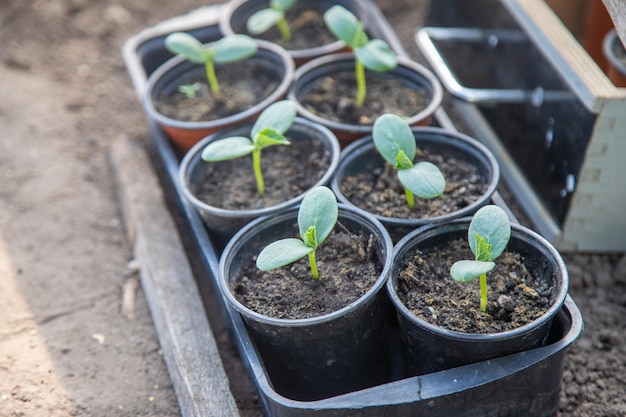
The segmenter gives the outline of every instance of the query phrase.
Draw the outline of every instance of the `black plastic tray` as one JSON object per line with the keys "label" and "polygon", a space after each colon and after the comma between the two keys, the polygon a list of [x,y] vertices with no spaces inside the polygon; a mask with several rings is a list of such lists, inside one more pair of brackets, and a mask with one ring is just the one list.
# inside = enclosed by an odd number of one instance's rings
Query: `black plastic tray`
{"label": "black plastic tray", "polygon": [[[318,416],[402,416],[414,415],[447,416],[503,415],[510,416],[553,416],[558,409],[562,376],[566,349],[580,334],[583,325],[580,311],[569,296],[564,307],[555,320],[549,344],[544,347],[488,361],[431,374],[409,377],[403,376],[399,348],[400,339],[395,332],[390,342],[396,372],[393,382],[335,397],[314,401],[298,401],[285,398],[276,392],[240,316],[220,299],[219,303],[232,336],[259,396],[260,403],[266,415],[273,417]],[[123,52],[125,61],[138,95],[142,93],[148,75],[171,55],[163,49],[163,40],[167,33],[177,30],[189,31],[206,42],[219,38],[221,34],[217,25],[218,7],[210,6],[165,22],[139,33],[126,42]],[[218,254],[212,244],[210,235],[196,210],[184,199],[177,179],[180,156],[176,153],[165,134],[157,126],[150,124],[151,140],[157,155],[157,162],[165,173],[167,195],[175,204],[181,216],[185,235],[202,270],[197,278],[200,289],[210,287],[217,293]],[[398,53],[406,55],[395,35],[374,3],[368,0],[362,0],[368,7],[373,25],[369,29],[372,36],[387,40]],[[452,128],[445,114],[441,113],[435,118],[443,127]],[[496,194],[496,204],[505,205]]]}

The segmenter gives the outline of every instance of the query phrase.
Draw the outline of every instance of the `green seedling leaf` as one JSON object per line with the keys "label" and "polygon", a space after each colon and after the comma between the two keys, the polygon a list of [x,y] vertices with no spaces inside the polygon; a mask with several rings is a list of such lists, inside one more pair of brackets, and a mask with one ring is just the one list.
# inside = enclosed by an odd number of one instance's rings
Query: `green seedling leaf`
{"label": "green seedling leaf", "polygon": [[446,181],[440,170],[433,164],[429,162],[419,162],[411,168],[398,170],[398,177],[403,186],[414,194],[425,199],[431,199],[443,194],[445,190]]}
{"label": "green seedling leaf", "polygon": [[327,10],[324,15],[324,22],[334,36],[345,43],[349,48],[354,49],[366,45],[369,40],[363,29],[363,26],[356,16],[342,6],[336,5]]}
{"label": "green seedling leaf", "polygon": [[239,34],[233,34],[225,37],[216,42],[211,49],[214,54],[213,58],[215,62],[223,64],[227,63],[238,62],[255,54],[258,49],[257,43],[251,38],[247,36]]}
{"label": "green seedling leaf", "polygon": [[475,260],[463,260],[455,262],[450,269],[450,273],[453,279],[460,282],[467,282],[480,276],[480,311],[486,311],[488,302],[488,294],[486,274],[496,266],[494,260],[501,255],[508,243],[511,235],[511,226],[507,215],[499,206],[489,205],[480,209],[475,213],[469,226],[468,239],[470,247],[475,256]]}
{"label": "green seedling leaf", "polygon": [[336,198],[333,192],[326,187],[317,187],[307,193],[304,198],[298,214],[298,222],[300,234],[304,236],[312,226],[315,230],[316,238],[316,247],[324,241],[333,229],[338,217],[338,208]]}
{"label": "green seedling leaf", "polygon": [[165,46],[171,53],[183,55],[188,60],[197,64],[204,64],[207,59],[206,51],[201,42],[191,35],[183,32],[176,32],[167,36],[165,40]]}
{"label": "green seedling leaf", "polygon": [[297,0],[271,0],[270,5],[270,7],[277,10],[281,10],[286,11],[292,8],[297,2]]}
{"label": "green seedling leaf", "polygon": [[272,243],[263,249],[257,257],[256,265],[259,270],[266,271],[279,268],[294,262],[314,251],[313,247],[306,246],[304,242],[295,238],[286,238]]}
{"label": "green seedling leaf", "polygon": [[468,230],[468,239],[471,250],[477,256],[485,251],[479,252],[480,248],[476,236],[480,236],[486,244],[490,245],[491,258],[486,260],[491,261],[499,257],[506,247],[510,239],[511,233],[511,229],[509,219],[506,213],[500,207],[493,205],[488,205],[478,210],[473,217]]}
{"label": "green seedling leaf", "polygon": [[305,195],[298,212],[298,228],[303,240],[288,238],[274,242],[264,248],[257,257],[256,265],[261,270],[270,270],[284,266],[308,255],[313,278],[318,278],[318,273],[315,258],[315,250],[327,237],[335,226],[338,216],[338,207],[335,195],[328,187],[320,186],[310,191]]}
{"label": "green seedling leaf", "polygon": [[376,147],[384,159],[389,163],[395,166],[398,164],[398,155],[401,150],[411,162],[411,167],[413,158],[416,152],[416,145],[415,138],[410,126],[400,117],[394,114],[384,114],[377,118],[373,126],[373,139]]}
{"label": "green seedling leaf", "polygon": [[438,168],[431,163],[423,161],[414,165],[412,160],[416,153],[416,146],[415,137],[412,130],[406,121],[397,115],[389,114],[384,114],[375,121],[373,128],[373,139],[376,147],[384,159],[397,170],[398,179],[407,191],[407,204],[412,208],[412,193],[427,200],[444,194],[446,184],[444,176]]}
{"label": "green seedling leaf", "polygon": [[271,9],[263,9],[256,12],[249,17],[246,23],[246,27],[249,32],[254,35],[258,35],[265,32],[278,23],[282,18],[283,20],[285,14],[282,10],[270,8]]}
{"label": "green seedling leaf", "polygon": [[397,68],[397,57],[396,55],[385,41],[378,39],[374,39],[362,46],[355,49],[355,54],[357,59],[362,62],[365,67],[373,71],[380,72],[387,72]]}
{"label": "green seedling leaf", "polygon": [[280,133],[285,133],[293,124],[297,112],[295,103],[289,100],[283,100],[270,105],[259,117],[253,126],[251,133],[252,137],[256,136],[263,128],[271,128]]}
{"label": "green seedling leaf", "polygon": [[290,145],[288,139],[283,135],[292,125],[295,118],[295,105],[286,99],[273,104],[263,111],[253,126],[250,139],[238,136],[221,139],[211,143],[203,150],[202,159],[209,162],[235,159],[252,153],[253,169],[259,195],[263,197],[265,189],[261,167],[261,150],[267,147],[277,145]]}
{"label": "green seedling leaf", "polygon": [[477,261],[493,261],[494,257],[491,250],[491,246],[482,236],[475,232],[474,231],[474,236],[476,244],[475,257]]}
{"label": "green seedling leaf", "polygon": [[238,158],[249,154],[254,151],[255,147],[251,140],[245,137],[231,137],[212,142],[205,147],[201,155],[202,159],[208,162],[214,162],[228,160]]}
{"label": "green seedling leaf", "polygon": [[468,282],[492,270],[496,266],[495,262],[488,262],[468,260],[462,260],[454,263],[450,269],[450,273],[453,279],[459,282]]}
{"label": "green seedling leaf", "polygon": [[255,142],[258,148],[264,148],[275,145],[289,145],[290,143],[286,137],[280,133],[271,128],[265,128],[258,133],[255,137]]}

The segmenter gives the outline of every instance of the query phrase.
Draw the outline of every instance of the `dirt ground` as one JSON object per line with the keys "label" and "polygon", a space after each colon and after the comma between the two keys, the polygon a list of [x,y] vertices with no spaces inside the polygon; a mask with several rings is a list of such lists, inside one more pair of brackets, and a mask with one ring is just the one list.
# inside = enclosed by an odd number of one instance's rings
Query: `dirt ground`
{"label": "dirt ground", "polygon": [[[141,291],[115,197],[112,174],[107,161],[109,144],[122,133],[141,142],[148,134],[145,120],[121,57],[120,48],[131,35],[158,22],[214,2],[193,0],[2,0],[0,8],[0,232],[0,416],[64,417],[69,416],[179,416],[179,411],[146,304]],[[569,352],[565,373],[561,416],[626,416],[626,258],[619,255],[566,255],[572,278],[572,295],[585,316],[585,332]],[[412,35],[420,21],[420,2],[380,0],[379,4],[408,50],[414,50]]]}

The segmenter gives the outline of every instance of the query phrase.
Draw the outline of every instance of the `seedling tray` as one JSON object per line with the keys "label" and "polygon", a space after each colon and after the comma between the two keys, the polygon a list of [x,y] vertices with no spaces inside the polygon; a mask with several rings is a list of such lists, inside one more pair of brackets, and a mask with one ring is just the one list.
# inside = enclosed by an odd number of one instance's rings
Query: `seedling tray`
{"label": "seedling tray", "polygon": [[[558,409],[562,376],[566,349],[580,334],[583,324],[580,312],[572,299],[568,298],[555,320],[548,344],[544,347],[487,361],[431,374],[408,377],[404,375],[397,331],[391,333],[389,361],[393,364],[394,374],[389,383],[334,397],[313,401],[299,401],[287,398],[275,391],[272,385],[272,376],[268,375],[240,316],[217,296],[216,298],[231,335],[258,393],[261,406],[268,417],[323,416],[402,416],[413,415],[448,416],[502,415],[545,416],[554,415]],[[199,271],[196,276],[202,297],[206,298],[209,291],[217,292],[218,253],[197,211],[184,199],[178,179],[178,166],[181,156],[175,151],[166,135],[156,125],[150,124],[150,144],[163,177],[166,194],[181,223],[181,230],[194,265]],[[166,34],[176,30],[189,31],[206,43],[221,36],[216,22],[220,7],[205,7],[150,28],[129,39],[124,46],[124,58],[138,95],[142,93],[148,75],[170,56],[163,46],[163,40]],[[395,35],[374,3],[362,0],[372,15],[371,35],[387,40],[398,53],[405,54]],[[447,128],[455,128],[441,110],[435,118],[437,124]],[[496,194],[493,202],[506,208],[504,201]]]}

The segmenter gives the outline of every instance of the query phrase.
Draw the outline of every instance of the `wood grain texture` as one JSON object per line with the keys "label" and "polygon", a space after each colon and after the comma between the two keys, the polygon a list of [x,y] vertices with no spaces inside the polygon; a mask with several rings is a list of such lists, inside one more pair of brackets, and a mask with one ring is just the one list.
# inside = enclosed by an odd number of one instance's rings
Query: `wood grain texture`
{"label": "wood grain texture", "polygon": [[144,149],[124,136],[113,142],[111,150],[111,162],[116,177],[118,194],[129,241],[134,250],[135,259],[139,262],[141,284],[147,300],[165,360],[178,400],[182,417],[228,417],[239,416],[209,323],[199,295],[193,275],[174,222],[166,207],[161,188]]}

